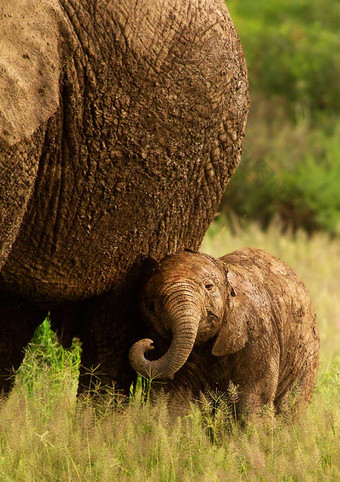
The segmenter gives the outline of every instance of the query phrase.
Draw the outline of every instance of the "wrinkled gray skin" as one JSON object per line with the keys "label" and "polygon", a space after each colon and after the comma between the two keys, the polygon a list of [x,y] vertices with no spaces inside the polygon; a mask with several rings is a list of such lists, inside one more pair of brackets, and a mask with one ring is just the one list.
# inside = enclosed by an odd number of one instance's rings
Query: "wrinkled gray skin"
{"label": "wrinkled gray skin", "polygon": [[8,391],[13,383],[10,370],[19,366],[23,357],[23,349],[32,336],[36,327],[50,310],[52,325],[64,347],[69,346],[75,336],[82,340],[81,386],[89,385],[88,368],[100,366],[97,375],[104,384],[115,383],[127,392],[135,374],[128,364],[128,349],[143,333],[143,323],[135,304],[143,262],[150,255],[157,259],[186,248],[197,249],[218,207],[223,192],[239,161],[248,105],[248,89],[246,67],[239,40],[223,0],[2,0],[0,11],[0,390]]}
{"label": "wrinkled gray skin", "polygon": [[[273,403],[278,413],[287,409],[290,395],[295,391],[297,395],[295,407],[310,400],[316,379],[319,353],[319,338],[315,315],[308,292],[296,274],[280,260],[259,249],[245,248],[218,259],[202,254],[186,252],[167,257],[153,267],[152,273],[142,292],[142,309],[154,332],[159,346],[166,352],[152,360],[147,359],[154,347],[152,339],[144,339],[134,344],[130,351],[130,363],[139,374],[157,379],[169,379],[161,388],[169,393],[170,403],[177,408],[209,391],[226,393],[230,381],[239,386],[238,416],[260,412],[262,405]],[[169,348],[164,341],[172,340]]]}

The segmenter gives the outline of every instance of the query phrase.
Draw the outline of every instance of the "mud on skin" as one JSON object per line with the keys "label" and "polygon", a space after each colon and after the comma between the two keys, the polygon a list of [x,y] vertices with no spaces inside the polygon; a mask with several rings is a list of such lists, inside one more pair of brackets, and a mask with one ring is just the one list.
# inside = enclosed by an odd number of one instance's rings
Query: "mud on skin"
{"label": "mud on skin", "polygon": [[[240,159],[241,146],[248,109],[248,87],[245,61],[238,37],[223,0],[146,0],[142,2],[123,0],[118,2],[86,0],[2,0],[0,13],[0,297],[6,300],[0,307],[0,329],[4,336],[0,349],[0,364],[18,365],[23,348],[47,312],[51,311],[53,325],[66,347],[74,335],[83,341],[82,365],[88,368],[100,365],[103,383],[117,382],[118,388],[127,389],[135,376],[128,362],[128,349],[144,332],[142,317],[135,311],[141,268],[149,254],[159,260],[184,248],[197,249],[218,207],[223,192]],[[25,325],[25,336],[16,340],[8,319],[19,331]],[[8,390],[8,384],[0,378],[0,389]],[[89,383],[84,374],[82,385]]]}
{"label": "mud on skin", "polygon": [[[184,252],[166,257],[159,263],[155,263],[149,279],[142,290],[142,309],[155,337],[155,343],[150,339],[143,339],[134,344],[130,351],[130,363],[136,371],[146,377],[167,380],[161,389],[169,394],[169,404],[175,410],[191,401],[197,400],[201,393],[216,392],[226,394],[230,380],[238,387],[237,413],[244,416],[259,413],[263,406],[273,404],[277,412],[291,411],[290,399],[296,391],[295,410],[310,400],[316,380],[319,356],[319,337],[315,314],[306,288],[295,272],[279,259],[259,249],[244,248],[217,259],[200,253]],[[163,350],[163,354],[150,361],[150,351],[159,344]]]}

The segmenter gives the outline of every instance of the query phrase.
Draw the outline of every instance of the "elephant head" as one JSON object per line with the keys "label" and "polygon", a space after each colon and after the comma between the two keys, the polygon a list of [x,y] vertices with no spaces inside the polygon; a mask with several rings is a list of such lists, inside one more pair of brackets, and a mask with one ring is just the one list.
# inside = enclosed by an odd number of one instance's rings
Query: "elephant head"
{"label": "elephant head", "polygon": [[159,359],[152,361],[145,358],[145,353],[153,348],[153,341],[149,339],[140,340],[131,347],[129,356],[132,367],[143,376],[150,376],[154,378],[171,378],[184,364],[188,358],[195,344],[200,345],[217,335],[212,354],[218,356],[236,351],[244,346],[247,339],[244,328],[244,322],[237,326],[237,320],[232,321],[232,315],[235,293],[228,280],[228,269],[224,263],[207,255],[185,251],[165,258],[157,265],[142,292],[142,310],[147,318],[162,337],[167,338],[172,335],[171,345],[166,353]]}

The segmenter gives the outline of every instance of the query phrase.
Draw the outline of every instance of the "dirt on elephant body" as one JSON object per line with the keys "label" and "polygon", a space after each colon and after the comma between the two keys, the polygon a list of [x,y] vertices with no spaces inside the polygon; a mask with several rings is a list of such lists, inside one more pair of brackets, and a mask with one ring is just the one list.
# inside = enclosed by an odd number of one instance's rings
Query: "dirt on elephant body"
{"label": "dirt on elephant body", "polygon": [[[3,341],[10,353],[0,370],[0,375],[22,359],[24,343],[5,330],[9,307],[18,299],[20,307],[13,312],[12,324],[29,326],[25,338],[32,336],[36,325],[24,317],[36,307],[46,313],[50,311],[53,325],[66,347],[74,335],[83,342],[83,365],[88,369],[101,365],[102,382],[110,384],[114,381],[126,392],[135,376],[128,363],[128,349],[143,331],[143,321],[133,300],[137,297],[143,262],[150,255],[158,259],[184,248],[197,249],[219,205],[222,194],[239,161],[249,104],[246,64],[238,36],[223,0],[109,1],[94,2],[82,0],[2,0],[0,11],[0,293],[6,301],[0,309],[0,325],[8,335]],[[87,380],[84,369],[80,380]]]}
{"label": "dirt on elephant body", "polygon": [[[27,186],[19,209],[3,219],[11,225],[0,233],[13,231],[12,248],[1,274],[5,283],[22,296],[53,302],[77,300],[99,295],[111,288],[124,284],[136,260],[150,254],[159,259],[184,247],[197,249],[219,205],[223,191],[239,161],[248,105],[246,66],[238,38],[223,0],[195,3],[191,1],[143,2],[83,2],[79,0],[49,0],[37,8],[33,0],[22,2],[5,0],[2,17],[4,52],[1,61],[5,74],[0,77],[0,91],[5,97],[0,110],[6,117],[0,123],[1,151],[1,206],[14,197],[20,177]],[[38,148],[33,152],[27,139],[35,140],[37,131],[41,131]],[[16,151],[17,163],[13,164],[12,150],[22,143],[25,152]],[[11,166],[11,179],[17,179],[13,186],[6,181],[9,161]],[[41,29],[49,34],[45,37],[41,35]],[[9,92],[8,85],[16,87]]]}
{"label": "dirt on elephant body", "polygon": [[[135,370],[145,376],[163,379],[172,378],[161,388],[169,393],[169,404],[177,407],[183,404],[183,392],[188,402],[197,399],[201,393],[213,392],[228,395],[230,384],[238,387],[237,410],[239,416],[258,413],[264,405],[274,405],[277,412],[285,412],[299,407],[310,400],[316,380],[319,356],[319,337],[315,314],[308,291],[296,273],[279,259],[259,249],[245,248],[217,259],[198,253],[185,252],[167,257],[156,266],[142,293],[142,308],[156,342],[152,346],[152,340],[140,340],[130,349],[130,362]],[[147,352],[159,343],[167,352],[158,358],[149,361]],[[183,360],[179,369],[177,360]]]}

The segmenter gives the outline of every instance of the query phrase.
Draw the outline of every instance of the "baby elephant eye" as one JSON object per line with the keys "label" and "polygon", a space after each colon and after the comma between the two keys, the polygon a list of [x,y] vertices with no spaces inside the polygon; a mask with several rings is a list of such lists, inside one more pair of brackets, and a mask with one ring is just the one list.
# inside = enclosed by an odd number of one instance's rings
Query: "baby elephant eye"
{"label": "baby elephant eye", "polygon": [[209,291],[213,289],[214,288],[214,284],[212,282],[208,281],[206,282],[205,283],[205,288]]}

